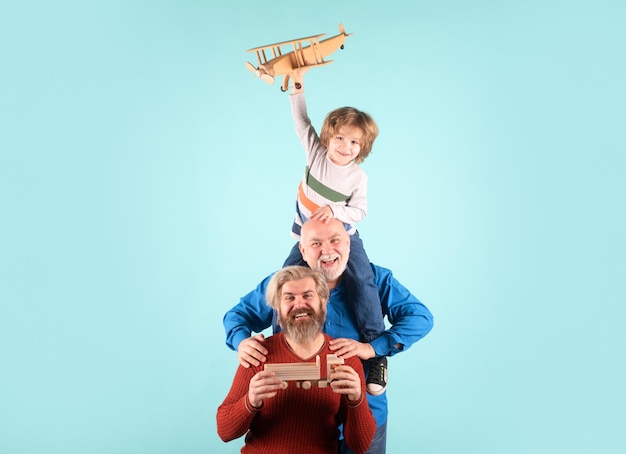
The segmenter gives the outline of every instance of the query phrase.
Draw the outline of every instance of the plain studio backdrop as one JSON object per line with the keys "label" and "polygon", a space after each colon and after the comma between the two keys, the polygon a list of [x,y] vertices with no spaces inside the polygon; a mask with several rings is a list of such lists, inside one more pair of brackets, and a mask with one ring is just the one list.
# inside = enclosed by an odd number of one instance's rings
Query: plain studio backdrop
{"label": "plain studio backdrop", "polygon": [[623,431],[625,419],[625,231],[626,9],[620,1],[371,1],[108,1],[23,2],[0,6],[0,452],[62,454],[236,453],[244,441],[222,442],[216,434],[215,412],[228,390],[237,365],[236,354],[225,347],[222,315],[285,259],[293,243],[289,235],[297,185],[305,165],[304,155],[294,132],[287,95],[245,69],[252,47],[320,33],[336,35],[340,21],[351,35],[328,67],[312,69],[305,80],[309,113],[318,129],[328,111],[349,104],[371,113],[381,133],[363,167],[369,175],[369,214],[359,228],[370,258],[396,275],[436,316],[431,335],[390,360],[388,452],[438,454],[625,453]]}

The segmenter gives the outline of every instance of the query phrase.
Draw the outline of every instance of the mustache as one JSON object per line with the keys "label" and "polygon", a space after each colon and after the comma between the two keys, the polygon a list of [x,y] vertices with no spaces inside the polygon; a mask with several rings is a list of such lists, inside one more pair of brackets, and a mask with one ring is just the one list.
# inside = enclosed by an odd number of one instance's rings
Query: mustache
{"label": "mustache", "polygon": [[325,319],[327,311],[325,305],[320,304],[318,308],[307,306],[293,309],[288,312],[279,313],[278,318],[279,324],[289,324],[296,325],[296,319],[302,316],[308,316],[309,320],[304,321],[303,323],[309,323],[312,321],[317,321],[322,320],[322,324]]}
{"label": "mustache", "polygon": [[290,320],[294,320],[299,316],[304,315],[309,316],[313,316],[315,312],[314,311],[314,310],[309,308],[305,309],[299,308],[301,309],[297,309],[291,310],[288,314],[287,312],[287,316]]}

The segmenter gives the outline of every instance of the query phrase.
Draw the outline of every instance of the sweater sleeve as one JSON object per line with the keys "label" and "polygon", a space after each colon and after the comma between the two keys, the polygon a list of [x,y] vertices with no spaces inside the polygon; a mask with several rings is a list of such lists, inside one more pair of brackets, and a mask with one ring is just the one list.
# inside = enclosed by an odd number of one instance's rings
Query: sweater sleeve
{"label": "sweater sleeve", "polygon": [[217,423],[217,429],[219,437],[225,442],[231,441],[244,435],[248,431],[256,413],[261,410],[252,407],[248,400],[248,390],[250,380],[257,371],[257,368],[245,368],[240,365],[237,370],[233,383],[229,392],[223,403],[218,408],[216,417]]}
{"label": "sweater sleeve", "polygon": [[349,199],[345,202],[332,203],[330,206],[333,211],[334,217],[345,223],[353,225],[361,221],[366,217],[367,211],[367,174],[358,167],[354,169],[356,177],[354,188]]}
{"label": "sweater sleeve", "polygon": [[322,147],[320,139],[308,116],[304,93],[298,93],[289,95],[292,111],[292,115],[296,132],[297,135],[306,153],[308,162],[313,154]]}
{"label": "sweater sleeve", "polygon": [[362,396],[358,403],[350,402],[345,396],[342,400],[342,404],[345,416],[344,431],[344,436],[347,444],[355,454],[362,454],[366,452],[370,445],[374,436],[377,426],[376,422],[367,402],[365,377],[363,367],[361,362],[356,356],[347,360],[347,364],[354,368],[359,375],[361,380]]}

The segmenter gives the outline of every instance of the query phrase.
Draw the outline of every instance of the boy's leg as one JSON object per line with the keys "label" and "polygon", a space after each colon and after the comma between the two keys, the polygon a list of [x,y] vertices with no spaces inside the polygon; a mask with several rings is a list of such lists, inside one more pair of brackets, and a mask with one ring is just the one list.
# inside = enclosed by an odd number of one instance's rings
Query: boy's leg
{"label": "boy's leg", "polygon": [[[380,300],[377,287],[374,283],[374,276],[370,262],[357,231],[351,238],[350,254],[344,278],[348,294],[348,300],[353,309],[356,323],[362,342],[370,342],[378,337],[384,332],[385,328]],[[369,371],[367,379],[367,389],[370,394],[377,395],[382,394],[386,388],[387,376],[387,357],[377,357],[369,360]]]}
{"label": "boy's leg", "polygon": [[297,242],[291,250],[289,255],[285,261],[283,267],[294,265],[304,266],[308,266],[302,257],[299,247],[299,243]]}
{"label": "boy's leg", "polygon": [[353,307],[357,327],[363,342],[368,342],[380,336],[385,329],[378,289],[374,282],[374,275],[370,262],[357,231],[351,238],[350,253],[344,278],[349,298],[349,304]]}

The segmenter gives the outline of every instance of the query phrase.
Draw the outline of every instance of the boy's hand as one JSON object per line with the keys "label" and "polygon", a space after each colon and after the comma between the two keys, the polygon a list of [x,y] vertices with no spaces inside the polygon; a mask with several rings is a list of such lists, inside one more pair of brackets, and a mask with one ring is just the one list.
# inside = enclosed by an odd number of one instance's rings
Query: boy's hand
{"label": "boy's hand", "polygon": [[325,223],[334,218],[334,214],[329,205],[322,207],[312,213],[311,218],[312,219],[320,221]]}
{"label": "boy's hand", "polygon": [[292,88],[292,93],[298,93],[303,91],[304,81],[304,76],[306,72],[311,68],[309,67],[305,67],[299,68],[294,69],[291,75],[293,81]]}

